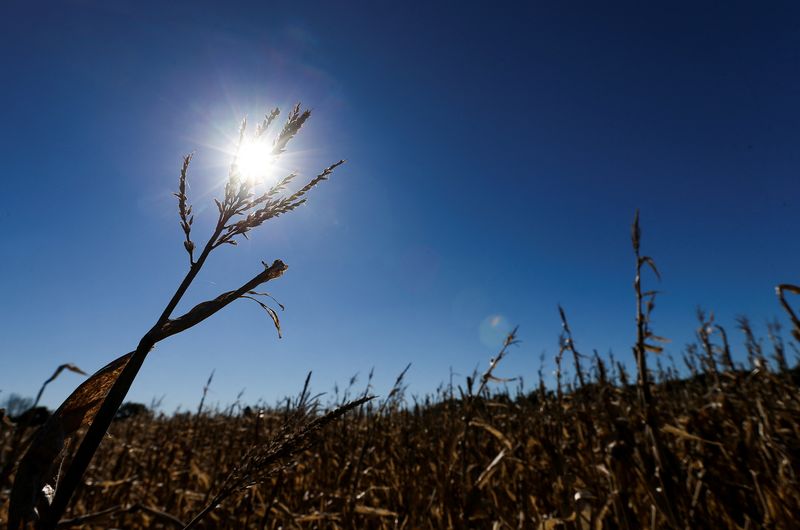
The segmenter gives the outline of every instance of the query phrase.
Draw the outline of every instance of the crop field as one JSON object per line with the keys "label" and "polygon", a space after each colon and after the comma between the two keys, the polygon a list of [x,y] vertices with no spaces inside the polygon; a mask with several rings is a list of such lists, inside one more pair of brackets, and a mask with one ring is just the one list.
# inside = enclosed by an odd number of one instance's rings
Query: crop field
{"label": "crop field", "polygon": [[[489,392],[493,368],[503,359],[503,349],[484,374],[475,374],[462,386],[441,388],[435,395],[413,399],[405,395],[403,373],[387,397],[364,402],[317,429],[307,427],[316,419],[324,418],[306,392],[276,409],[254,409],[237,403],[224,410],[206,410],[170,416],[142,411],[114,422],[58,528],[183,528],[201,511],[205,515],[192,524],[200,528],[630,528],[792,528],[800,511],[800,491],[797,480],[800,458],[800,371],[786,367],[784,342],[773,334],[772,352],[763,351],[759,341],[749,342],[751,366],[725,366],[726,347],[700,332],[696,346],[688,349],[683,360],[693,376],[679,380],[673,367],[655,370],[647,404],[622,365],[605,363],[598,357],[586,361],[573,381],[525,394],[511,391]],[[6,421],[2,425],[3,467],[14,443],[25,443],[34,429]],[[350,388],[333,407],[368,397],[372,389]],[[6,520],[9,490],[4,484],[0,519]],[[568,355],[571,338],[565,336],[563,353]],[[745,320],[741,330],[752,336]]]}

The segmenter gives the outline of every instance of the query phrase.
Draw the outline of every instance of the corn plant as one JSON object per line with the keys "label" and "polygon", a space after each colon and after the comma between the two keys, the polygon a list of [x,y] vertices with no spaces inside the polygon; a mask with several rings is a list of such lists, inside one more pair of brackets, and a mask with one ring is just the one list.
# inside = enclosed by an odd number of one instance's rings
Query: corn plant
{"label": "corn plant", "polygon": [[[194,215],[185,190],[192,155],[185,155],[180,172],[177,196],[180,225],[184,234],[183,246],[188,255],[189,270],[153,326],[143,335],[135,350],[116,359],[97,372],[75,390],[40,429],[19,464],[11,494],[9,510],[9,528],[15,530],[27,521],[39,517],[39,529],[52,529],[57,525],[144,361],[156,343],[200,323],[234,301],[242,299],[254,300],[264,309],[280,333],[278,314],[269,304],[271,296],[256,290],[259,286],[282,276],[288,268],[280,259],[263,265],[263,270],[238,287],[197,305],[182,315],[173,317],[173,312],[213,251],[225,245],[236,245],[238,239],[269,220],[292,211],[307,201],[307,193],[330,176],[343,160],[330,165],[296,192],[289,193],[286,188],[298,175],[291,172],[259,194],[254,179],[242,173],[239,155],[247,136],[247,123],[245,119],[240,126],[237,145],[222,197],[215,200],[218,219],[210,236],[202,247],[195,246],[192,230]],[[273,124],[279,115],[278,109],[272,110],[256,127],[251,140],[268,143],[271,157],[279,157],[311,115],[309,110],[302,111],[299,103],[290,112],[284,124],[268,142]],[[73,458],[61,473],[60,467],[68,442],[77,443],[78,431],[84,427],[88,428]]]}

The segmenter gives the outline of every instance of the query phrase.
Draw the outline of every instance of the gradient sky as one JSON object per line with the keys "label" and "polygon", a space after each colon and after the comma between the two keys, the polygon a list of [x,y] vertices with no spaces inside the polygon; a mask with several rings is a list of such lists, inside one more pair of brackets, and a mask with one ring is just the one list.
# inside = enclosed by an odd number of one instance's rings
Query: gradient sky
{"label": "gradient sky", "polygon": [[[629,227],[636,207],[641,209],[644,252],[655,257],[664,281],[647,278],[647,286],[662,290],[654,317],[655,331],[672,339],[667,351],[678,356],[695,331],[697,305],[714,311],[719,322],[733,329],[736,315],[749,314],[761,334],[767,319],[783,316],[772,289],[779,282],[800,282],[800,179],[800,12],[796,3],[575,3],[285,2],[152,4],[102,1],[58,2],[10,1],[0,6],[0,75],[3,244],[0,248],[0,400],[12,392],[32,396],[57,365],[71,361],[90,373],[133,347],[156,319],[188,268],[173,196],[182,154],[196,153],[189,179],[198,242],[216,217],[212,197],[219,196],[229,158],[225,151],[243,115],[255,120],[268,108],[302,102],[314,112],[284,163],[309,177],[340,157],[349,161],[311,195],[308,206],[261,227],[247,242],[217,250],[178,310],[240,285],[261,269],[260,260],[283,259],[291,269],[266,289],[286,305],[281,341],[259,307],[243,299],[199,326],[159,344],[148,358],[128,398],[145,402],[163,396],[164,410],[195,406],[209,372],[217,370],[208,401],[227,405],[244,388],[244,401],[274,400],[300,390],[306,371],[313,370],[313,390],[323,392],[359,373],[359,389],[374,366],[376,392],[382,395],[409,361],[409,392],[424,394],[455,372],[458,380],[489,361],[506,326],[519,325],[521,342],[497,372],[534,384],[542,351],[552,360],[560,330],[556,304],[565,306],[579,348],[630,360],[635,331]],[[70,372],[47,389],[43,402],[55,406],[83,379]]]}

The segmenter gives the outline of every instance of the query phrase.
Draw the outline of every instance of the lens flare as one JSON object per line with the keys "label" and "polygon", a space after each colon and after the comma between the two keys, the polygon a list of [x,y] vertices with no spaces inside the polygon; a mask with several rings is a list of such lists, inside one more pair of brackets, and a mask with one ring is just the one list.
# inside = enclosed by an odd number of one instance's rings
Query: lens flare
{"label": "lens flare", "polygon": [[512,327],[505,317],[499,314],[494,314],[486,317],[479,326],[479,336],[480,340],[486,347],[494,349],[500,347],[508,334],[512,329]]}

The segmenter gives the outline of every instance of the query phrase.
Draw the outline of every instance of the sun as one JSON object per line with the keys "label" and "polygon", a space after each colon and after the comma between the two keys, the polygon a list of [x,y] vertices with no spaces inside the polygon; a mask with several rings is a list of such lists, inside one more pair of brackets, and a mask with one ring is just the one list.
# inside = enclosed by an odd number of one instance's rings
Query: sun
{"label": "sun", "polygon": [[237,164],[242,176],[246,179],[258,182],[263,182],[267,180],[271,174],[275,159],[272,148],[267,142],[256,139],[244,139],[239,149],[237,160]]}

